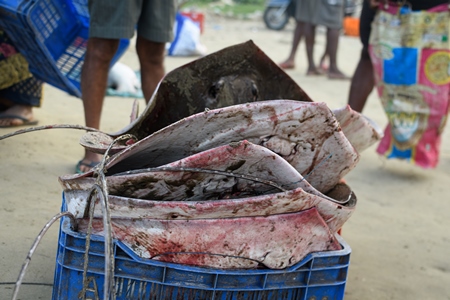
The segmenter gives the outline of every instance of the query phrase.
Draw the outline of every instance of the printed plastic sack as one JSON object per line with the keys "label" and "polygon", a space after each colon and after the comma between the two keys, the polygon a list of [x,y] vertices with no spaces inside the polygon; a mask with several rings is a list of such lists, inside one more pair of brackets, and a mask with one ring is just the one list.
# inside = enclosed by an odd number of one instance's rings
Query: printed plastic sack
{"label": "printed plastic sack", "polygon": [[200,26],[189,18],[177,12],[174,28],[174,39],[172,43],[168,43],[166,47],[169,56],[201,56],[206,54],[206,49],[200,42]]}
{"label": "printed plastic sack", "polygon": [[405,159],[423,168],[433,168],[438,164],[441,135],[445,125],[449,108],[450,69],[449,18],[448,5],[441,5],[426,11],[413,11],[407,6],[397,6],[390,4],[386,6],[381,4],[373,23],[369,46],[370,54],[374,67],[377,90],[389,121],[384,137],[377,148],[377,152],[389,158]]}

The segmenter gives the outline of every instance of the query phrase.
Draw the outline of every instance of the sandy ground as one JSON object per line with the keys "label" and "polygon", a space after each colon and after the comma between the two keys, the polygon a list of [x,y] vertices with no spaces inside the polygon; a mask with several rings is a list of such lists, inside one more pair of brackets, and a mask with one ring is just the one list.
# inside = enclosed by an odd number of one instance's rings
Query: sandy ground
{"label": "sandy ground", "polygon": [[[440,163],[435,170],[424,170],[400,161],[386,160],[377,155],[374,146],[363,153],[359,165],[346,178],[358,198],[357,210],[343,228],[343,237],[352,248],[351,261],[345,299],[450,299],[450,195],[450,129],[448,125],[444,133]],[[20,135],[0,141],[0,191],[0,218],[1,222],[0,241],[0,299],[10,299],[15,281],[32,243],[44,225],[60,210],[62,190],[57,180],[58,176],[73,172],[75,164],[82,156],[83,150],[78,141],[83,132],[79,130],[55,129]],[[209,53],[252,39],[274,62],[280,62],[288,56],[292,36],[293,24],[281,32],[269,31],[264,26],[262,20],[246,21],[229,20],[207,15],[204,33],[201,38]],[[25,284],[20,291],[20,299],[51,299],[57,241],[58,227],[56,223],[46,234],[36,251],[24,279]],[[297,58],[298,68],[287,72],[310,96],[314,101],[325,101],[332,109],[346,105],[350,81],[331,81],[323,77],[305,77],[306,59],[302,42]],[[80,100],[46,84],[43,107],[34,111],[41,124],[84,124],[82,104]],[[128,123],[133,99],[106,97],[101,128],[107,132],[116,132]],[[342,70],[350,76],[356,65],[360,48],[359,40],[353,37],[341,36],[338,61]],[[376,94],[372,92],[364,113],[384,128],[387,121]],[[134,49],[130,48],[121,60],[133,68],[138,69],[138,60]],[[167,57],[166,66],[169,71],[195,58]],[[317,36],[316,55],[318,60],[324,48],[324,34],[320,29]],[[15,131],[11,129],[0,129],[0,135]],[[144,107],[144,101],[140,100],[141,112]]]}

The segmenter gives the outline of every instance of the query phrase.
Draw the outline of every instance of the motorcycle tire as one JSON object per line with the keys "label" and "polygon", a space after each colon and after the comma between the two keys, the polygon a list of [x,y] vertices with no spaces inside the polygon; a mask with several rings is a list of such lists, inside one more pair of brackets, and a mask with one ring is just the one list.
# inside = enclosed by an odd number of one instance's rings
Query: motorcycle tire
{"label": "motorcycle tire", "polygon": [[289,15],[287,11],[284,11],[283,14],[279,15],[278,12],[279,8],[275,7],[267,7],[265,11],[264,12],[263,19],[265,24],[267,28],[274,30],[282,30],[287,24],[289,20]]}

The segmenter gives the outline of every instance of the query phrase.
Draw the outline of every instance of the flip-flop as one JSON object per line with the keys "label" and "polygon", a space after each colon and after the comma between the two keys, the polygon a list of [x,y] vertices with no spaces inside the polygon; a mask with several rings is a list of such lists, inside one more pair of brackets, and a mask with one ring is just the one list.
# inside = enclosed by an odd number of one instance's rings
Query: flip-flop
{"label": "flip-flop", "polygon": [[81,171],[81,166],[89,167],[91,169],[95,167],[95,166],[99,164],[99,162],[91,161],[88,164],[85,159],[84,161],[82,158],[77,164],[75,170],[77,174],[82,174],[86,172]]}
{"label": "flip-flop", "polygon": [[30,120],[19,115],[9,114],[0,114],[0,119],[18,119],[22,121],[22,124],[20,124],[14,125],[16,124],[8,125],[0,125],[0,128],[6,128],[24,126],[29,126],[38,124],[38,121],[36,120]]}
{"label": "flip-flop", "polygon": [[294,69],[295,67],[295,65],[294,64],[290,64],[283,62],[284,63],[280,63],[279,66],[280,68],[285,70],[290,69]]}
{"label": "flip-flop", "polygon": [[352,79],[348,76],[344,74],[328,74],[328,79],[335,80],[349,80]]}
{"label": "flip-flop", "polygon": [[321,76],[325,74],[321,71],[322,70],[317,69],[316,71],[307,71],[306,76]]}

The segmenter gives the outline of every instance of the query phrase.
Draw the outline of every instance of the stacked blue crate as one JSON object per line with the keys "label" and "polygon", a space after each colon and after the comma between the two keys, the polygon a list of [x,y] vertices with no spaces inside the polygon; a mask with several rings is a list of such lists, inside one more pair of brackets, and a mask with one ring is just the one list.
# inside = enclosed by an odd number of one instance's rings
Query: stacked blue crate
{"label": "stacked blue crate", "polygon": [[[81,97],[80,78],[87,43],[89,27],[89,17],[87,9],[87,0],[26,0],[22,1],[0,0],[0,26],[8,35],[18,49],[25,57],[29,63],[30,71],[38,78],[77,97]],[[116,62],[129,46],[129,40],[121,40],[119,47],[112,63]]]}
{"label": "stacked blue crate", "polygon": [[[274,270],[265,268],[249,270],[226,270],[167,263],[139,257],[129,247],[114,239],[114,281],[117,300],[128,299],[193,299],[238,300],[268,299],[287,300],[293,299],[304,300],[318,299],[343,300],[344,296],[350,260],[351,248],[341,237],[337,236],[343,250],[312,253],[296,264],[283,270]],[[78,299],[83,288],[83,275],[86,247],[86,234],[72,231],[68,217],[61,222],[52,299]],[[104,237],[92,235],[90,241],[87,269],[88,284],[86,298],[103,297],[105,263],[104,249]]]}

